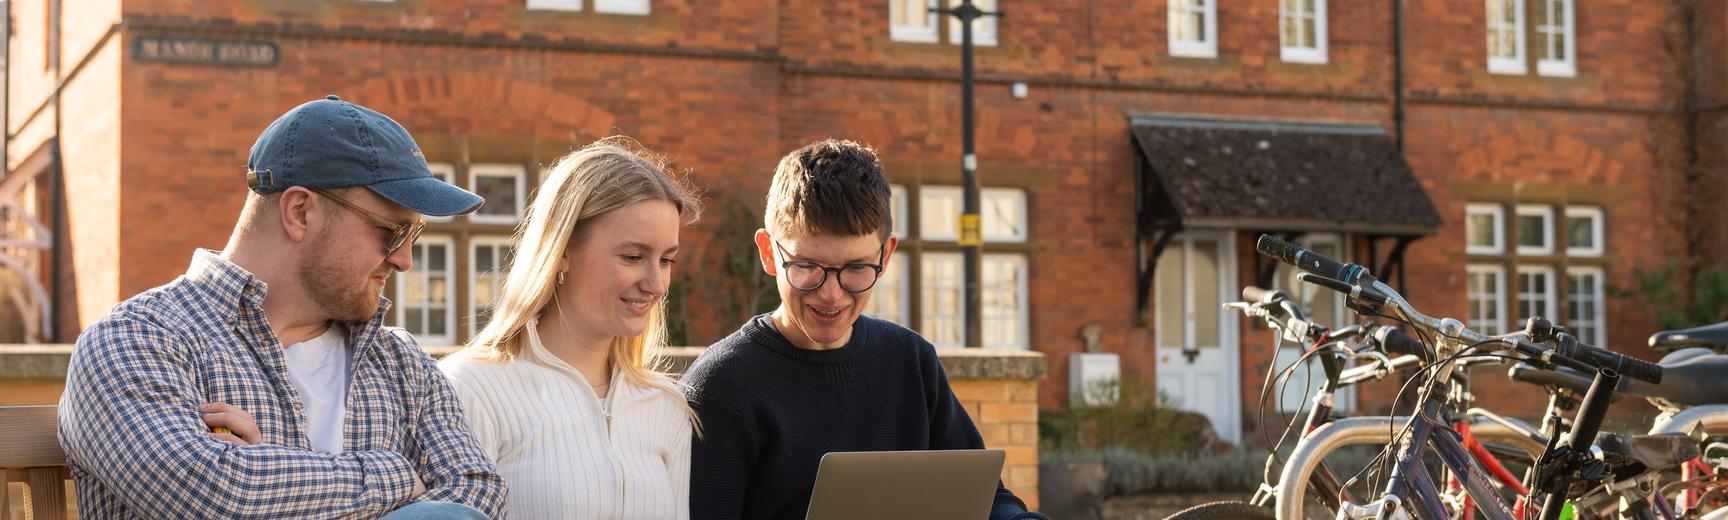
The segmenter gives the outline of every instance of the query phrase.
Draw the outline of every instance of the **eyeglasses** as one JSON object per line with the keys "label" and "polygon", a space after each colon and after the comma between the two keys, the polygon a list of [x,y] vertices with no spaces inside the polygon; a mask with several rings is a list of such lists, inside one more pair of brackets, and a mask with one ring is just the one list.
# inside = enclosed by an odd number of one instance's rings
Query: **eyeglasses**
{"label": "eyeglasses", "polygon": [[323,190],[314,188],[307,188],[311,191],[329,199],[358,214],[370,220],[376,225],[393,233],[385,245],[386,256],[392,255],[401,247],[406,244],[412,244],[421,232],[426,222],[415,222],[408,224],[400,224]]}
{"label": "eyeglasses", "polygon": [[[851,293],[860,293],[870,290],[878,280],[883,269],[881,262],[885,253],[885,249],[879,249],[879,259],[877,264],[859,263],[851,263],[838,267],[828,267],[814,262],[802,260],[784,260],[781,264],[783,276],[793,288],[803,291],[814,291],[824,285],[830,274],[834,274],[842,289]],[[783,259],[790,257],[775,240],[773,246]]]}

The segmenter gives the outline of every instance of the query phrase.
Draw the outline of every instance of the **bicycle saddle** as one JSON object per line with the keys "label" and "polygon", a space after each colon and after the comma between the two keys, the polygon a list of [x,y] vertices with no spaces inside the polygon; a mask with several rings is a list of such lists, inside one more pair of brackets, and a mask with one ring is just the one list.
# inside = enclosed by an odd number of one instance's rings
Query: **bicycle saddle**
{"label": "bicycle saddle", "polygon": [[1602,452],[1602,458],[1612,469],[1620,479],[1630,478],[1648,471],[1663,471],[1677,467],[1684,462],[1698,456],[1700,452],[1697,441],[1681,433],[1650,435],[1626,435],[1604,432],[1597,436],[1596,445]]}
{"label": "bicycle saddle", "polygon": [[[1659,363],[1663,369],[1662,385],[1654,385],[1629,378],[1622,378],[1616,390],[1616,398],[1623,394],[1644,397],[1665,408],[1679,408],[1709,404],[1728,404],[1728,360],[1728,355],[1715,354],[1707,348],[1686,348],[1667,354]],[[1523,382],[1567,388],[1583,396],[1592,381],[1592,376],[1569,369],[1543,370],[1520,363],[1513,366],[1509,373],[1512,379]]]}
{"label": "bicycle saddle", "polygon": [[1655,349],[1664,350],[1670,350],[1688,347],[1717,347],[1728,346],[1728,322],[1723,322],[1710,325],[1683,329],[1660,331],[1650,336],[1649,340],[1649,346]]}

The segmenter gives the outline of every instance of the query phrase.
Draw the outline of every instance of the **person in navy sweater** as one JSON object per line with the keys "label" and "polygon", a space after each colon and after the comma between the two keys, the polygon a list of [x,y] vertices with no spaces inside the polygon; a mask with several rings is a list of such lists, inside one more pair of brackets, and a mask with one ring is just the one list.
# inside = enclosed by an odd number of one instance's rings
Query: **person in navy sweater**
{"label": "person in navy sweater", "polygon": [[[691,519],[804,519],[821,457],[828,452],[983,449],[982,436],[952,392],[932,345],[910,329],[861,314],[899,241],[891,233],[891,190],[873,149],[854,142],[829,139],[812,143],[785,156],[777,167],[767,199],[764,227],[753,235],[763,269],[775,278],[781,305],[770,313],[754,317],[698,357],[683,379],[703,432],[692,444],[690,504]],[[1049,519],[1027,510],[1023,502],[999,482],[990,518],[994,520]]]}

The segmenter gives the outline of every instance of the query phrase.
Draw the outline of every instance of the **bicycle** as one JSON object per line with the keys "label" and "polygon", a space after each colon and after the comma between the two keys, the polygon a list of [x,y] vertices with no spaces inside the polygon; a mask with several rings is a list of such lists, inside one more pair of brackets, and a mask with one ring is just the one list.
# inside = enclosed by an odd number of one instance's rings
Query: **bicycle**
{"label": "bicycle", "polygon": [[[1261,396],[1263,425],[1268,393],[1276,380],[1282,381],[1309,359],[1318,359],[1324,377],[1300,430],[1298,443],[1335,421],[1332,415],[1335,394],[1339,389],[1374,380],[1421,365],[1422,344],[1393,327],[1353,325],[1332,330],[1309,320],[1305,314],[1284,292],[1251,287],[1243,288],[1244,302],[1229,303],[1224,307],[1242,311],[1247,317],[1264,319],[1278,340],[1311,345],[1297,362],[1278,372],[1278,378],[1269,370]],[[1195,506],[1171,516],[1168,520],[1203,520],[1227,518],[1274,518],[1270,507],[1277,481],[1272,476],[1272,470],[1279,461],[1277,453],[1297,423],[1292,422],[1276,444],[1266,441],[1273,453],[1267,459],[1263,483],[1247,502],[1217,502]],[[1522,450],[1532,458],[1543,448],[1543,441],[1531,436],[1529,426],[1482,410],[1471,410],[1471,421],[1460,421],[1457,427],[1484,437],[1522,445]],[[1315,492],[1307,495],[1329,509],[1337,509],[1340,499],[1348,497],[1335,474],[1323,463],[1303,478]],[[1475,436],[1467,436],[1466,444],[1481,463],[1513,485],[1517,484],[1482,443],[1475,442]],[[1359,360],[1367,362],[1357,367],[1344,368],[1344,360]],[[1342,419],[1347,424],[1359,423],[1360,419]],[[1388,429],[1382,426],[1376,430],[1384,434]]]}
{"label": "bicycle", "polygon": [[[1362,316],[1391,318],[1409,327],[1424,339],[1428,359],[1439,360],[1425,365],[1422,372],[1430,374],[1419,387],[1415,414],[1404,421],[1404,429],[1394,436],[1396,453],[1381,497],[1361,505],[1341,500],[1339,519],[1408,518],[1413,514],[1431,520],[1451,518],[1447,504],[1422,461],[1431,448],[1445,470],[1457,478],[1463,491],[1481,513],[1492,520],[1511,520],[1519,516],[1490,485],[1491,479],[1463,445],[1461,437],[1451,429],[1446,407],[1459,403],[1458,385],[1441,385],[1452,381],[1457,359],[1470,354],[1502,355],[1544,368],[1563,367],[1594,375],[1562,444],[1560,435],[1550,436],[1541,456],[1536,460],[1525,502],[1533,504],[1542,496],[1541,520],[1558,519],[1564,501],[1581,495],[1607,478],[1605,464],[1591,457],[1590,451],[1621,375],[1659,385],[1663,372],[1661,366],[1579,343],[1574,337],[1549,327],[1492,337],[1469,328],[1454,318],[1430,318],[1359,265],[1342,263],[1265,234],[1257,242],[1257,251],[1303,270],[1298,279],[1345,294],[1347,307]],[[1277,518],[1300,518],[1300,479],[1281,478],[1276,499]]]}

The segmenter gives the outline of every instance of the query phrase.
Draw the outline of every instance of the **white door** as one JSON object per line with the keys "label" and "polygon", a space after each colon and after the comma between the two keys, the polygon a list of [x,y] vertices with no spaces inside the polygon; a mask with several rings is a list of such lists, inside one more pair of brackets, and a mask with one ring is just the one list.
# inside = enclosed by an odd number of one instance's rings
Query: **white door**
{"label": "white door", "polygon": [[1209,418],[1220,437],[1232,443],[1240,443],[1240,403],[1238,369],[1240,365],[1235,312],[1222,309],[1222,303],[1236,300],[1234,249],[1231,232],[1200,232],[1188,231],[1172,239],[1160,256],[1156,268],[1156,330],[1158,362],[1156,372],[1158,390],[1181,408],[1201,413]]}

